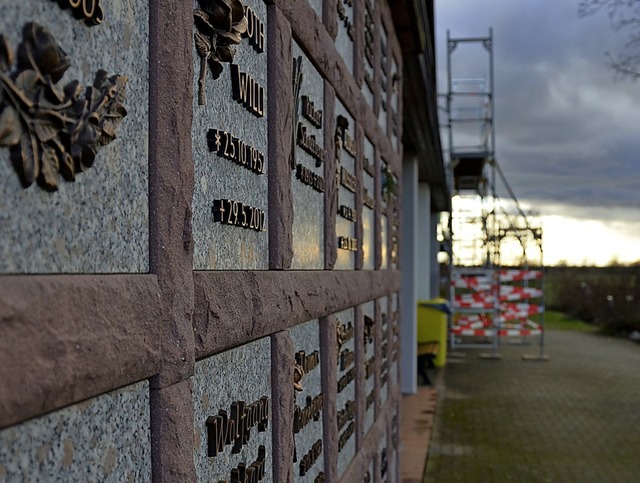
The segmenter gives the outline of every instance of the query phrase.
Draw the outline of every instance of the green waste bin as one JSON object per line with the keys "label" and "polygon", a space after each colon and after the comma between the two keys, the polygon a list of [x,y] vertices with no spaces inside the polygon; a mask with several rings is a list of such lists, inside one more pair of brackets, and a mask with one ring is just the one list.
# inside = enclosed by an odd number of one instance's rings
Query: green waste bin
{"label": "green waste bin", "polygon": [[450,309],[448,300],[441,298],[418,301],[417,319],[417,338],[418,344],[433,341],[439,341],[439,346],[438,353],[434,360],[435,367],[443,367],[446,362],[447,340],[448,314],[450,313]]}

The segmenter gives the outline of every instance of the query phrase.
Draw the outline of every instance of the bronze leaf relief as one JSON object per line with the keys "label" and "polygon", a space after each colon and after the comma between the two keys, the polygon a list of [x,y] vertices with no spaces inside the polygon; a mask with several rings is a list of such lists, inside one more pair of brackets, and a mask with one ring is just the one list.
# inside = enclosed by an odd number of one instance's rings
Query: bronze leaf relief
{"label": "bronze leaf relief", "polygon": [[239,0],[199,0],[200,9],[194,9],[194,19],[197,30],[194,35],[195,45],[198,54],[201,60],[198,87],[198,104],[203,106],[206,102],[205,88],[206,84],[206,70],[208,64],[214,79],[219,77],[223,69],[222,63],[231,63],[236,52],[235,46],[241,42],[242,36],[247,31],[248,23],[243,3]]}
{"label": "bronze leaf relief", "polygon": [[85,87],[75,79],[61,88],[58,83],[70,65],[70,59],[46,28],[36,23],[27,23],[23,29],[23,39],[18,48],[16,57],[8,40],[4,35],[0,35],[0,146],[9,147],[12,163],[25,189],[36,181],[40,187],[48,191],[56,191],[58,187],[58,173],[67,181],[74,181],[77,173],[84,171],[93,165],[99,147],[108,144],[116,138],[116,127],[127,114],[124,106],[126,77],[116,75],[109,77],[103,69],[96,73],[93,86]]}
{"label": "bronze leaf relief", "polygon": [[293,382],[294,390],[299,392],[303,390],[303,386],[301,384],[302,377],[304,376],[305,372],[302,366],[296,363],[295,365],[294,363],[294,380]]}
{"label": "bronze leaf relief", "polygon": [[292,145],[291,147],[290,166],[292,170],[296,170],[296,137],[299,119],[300,93],[303,78],[302,65],[302,57],[299,56],[293,60],[293,94],[294,98],[293,107]]}

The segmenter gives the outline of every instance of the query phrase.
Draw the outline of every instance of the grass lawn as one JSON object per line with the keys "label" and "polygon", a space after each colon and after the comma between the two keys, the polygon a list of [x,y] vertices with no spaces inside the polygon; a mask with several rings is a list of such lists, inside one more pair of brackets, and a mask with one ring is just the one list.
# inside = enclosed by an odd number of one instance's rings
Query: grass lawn
{"label": "grass lawn", "polygon": [[551,329],[586,332],[597,332],[599,328],[578,319],[572,318],[561,312],[553,311],[545,311],[544,318],[544,324],[546,329]]}

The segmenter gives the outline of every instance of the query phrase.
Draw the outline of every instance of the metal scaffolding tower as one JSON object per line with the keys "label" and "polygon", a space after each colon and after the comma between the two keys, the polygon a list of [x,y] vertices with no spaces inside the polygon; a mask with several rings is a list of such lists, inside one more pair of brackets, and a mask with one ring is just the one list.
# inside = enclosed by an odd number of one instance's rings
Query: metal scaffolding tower
{"label": "metal scaffolding tower", "polygon": [[[530,265],[542,267],[542,229],[540,223],[533,221],[534,216],[522,210],[497,161],[495,152],[493,32],[491,28],[487,37],[452,38],[447,30],[447,86],[446,101],[449,165],[453,191],[452,209],[444,239],[450,266],[450,294],[452,306],[451,347],[489,347],[496,356],[501,336],[539,335],[542,349],[542,271],[530,270]],[[454,63],[454,59],[461,50],[468,51],[461,64]],[[507,196],[503,199],[497,195],[497,182],[505,189]],[[540,256],[535,260],[530,259],[532,252]],[[505,265],[519,272],[505,270]],[[538,320],[533,322],[529,316],[535,316]]]}

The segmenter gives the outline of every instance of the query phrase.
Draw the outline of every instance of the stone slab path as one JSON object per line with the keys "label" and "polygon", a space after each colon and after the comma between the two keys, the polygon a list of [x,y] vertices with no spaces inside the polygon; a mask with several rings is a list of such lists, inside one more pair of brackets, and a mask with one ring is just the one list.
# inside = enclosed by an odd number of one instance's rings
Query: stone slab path
{"label": "stone slab path", "polygon": [[546,335],[546,352],[552,359],[547,362],[521,360],[521,354],[536,353],[538,345],[518,346],[504,342],[500,349],[503,360],[487,360],[478,358],[479,350],[466,350],[464,358],[449,360],[438,388],[439,399],[426,469],[426,482],[640,482],[640,345],[625,340],[578,332],[548,331]]}

